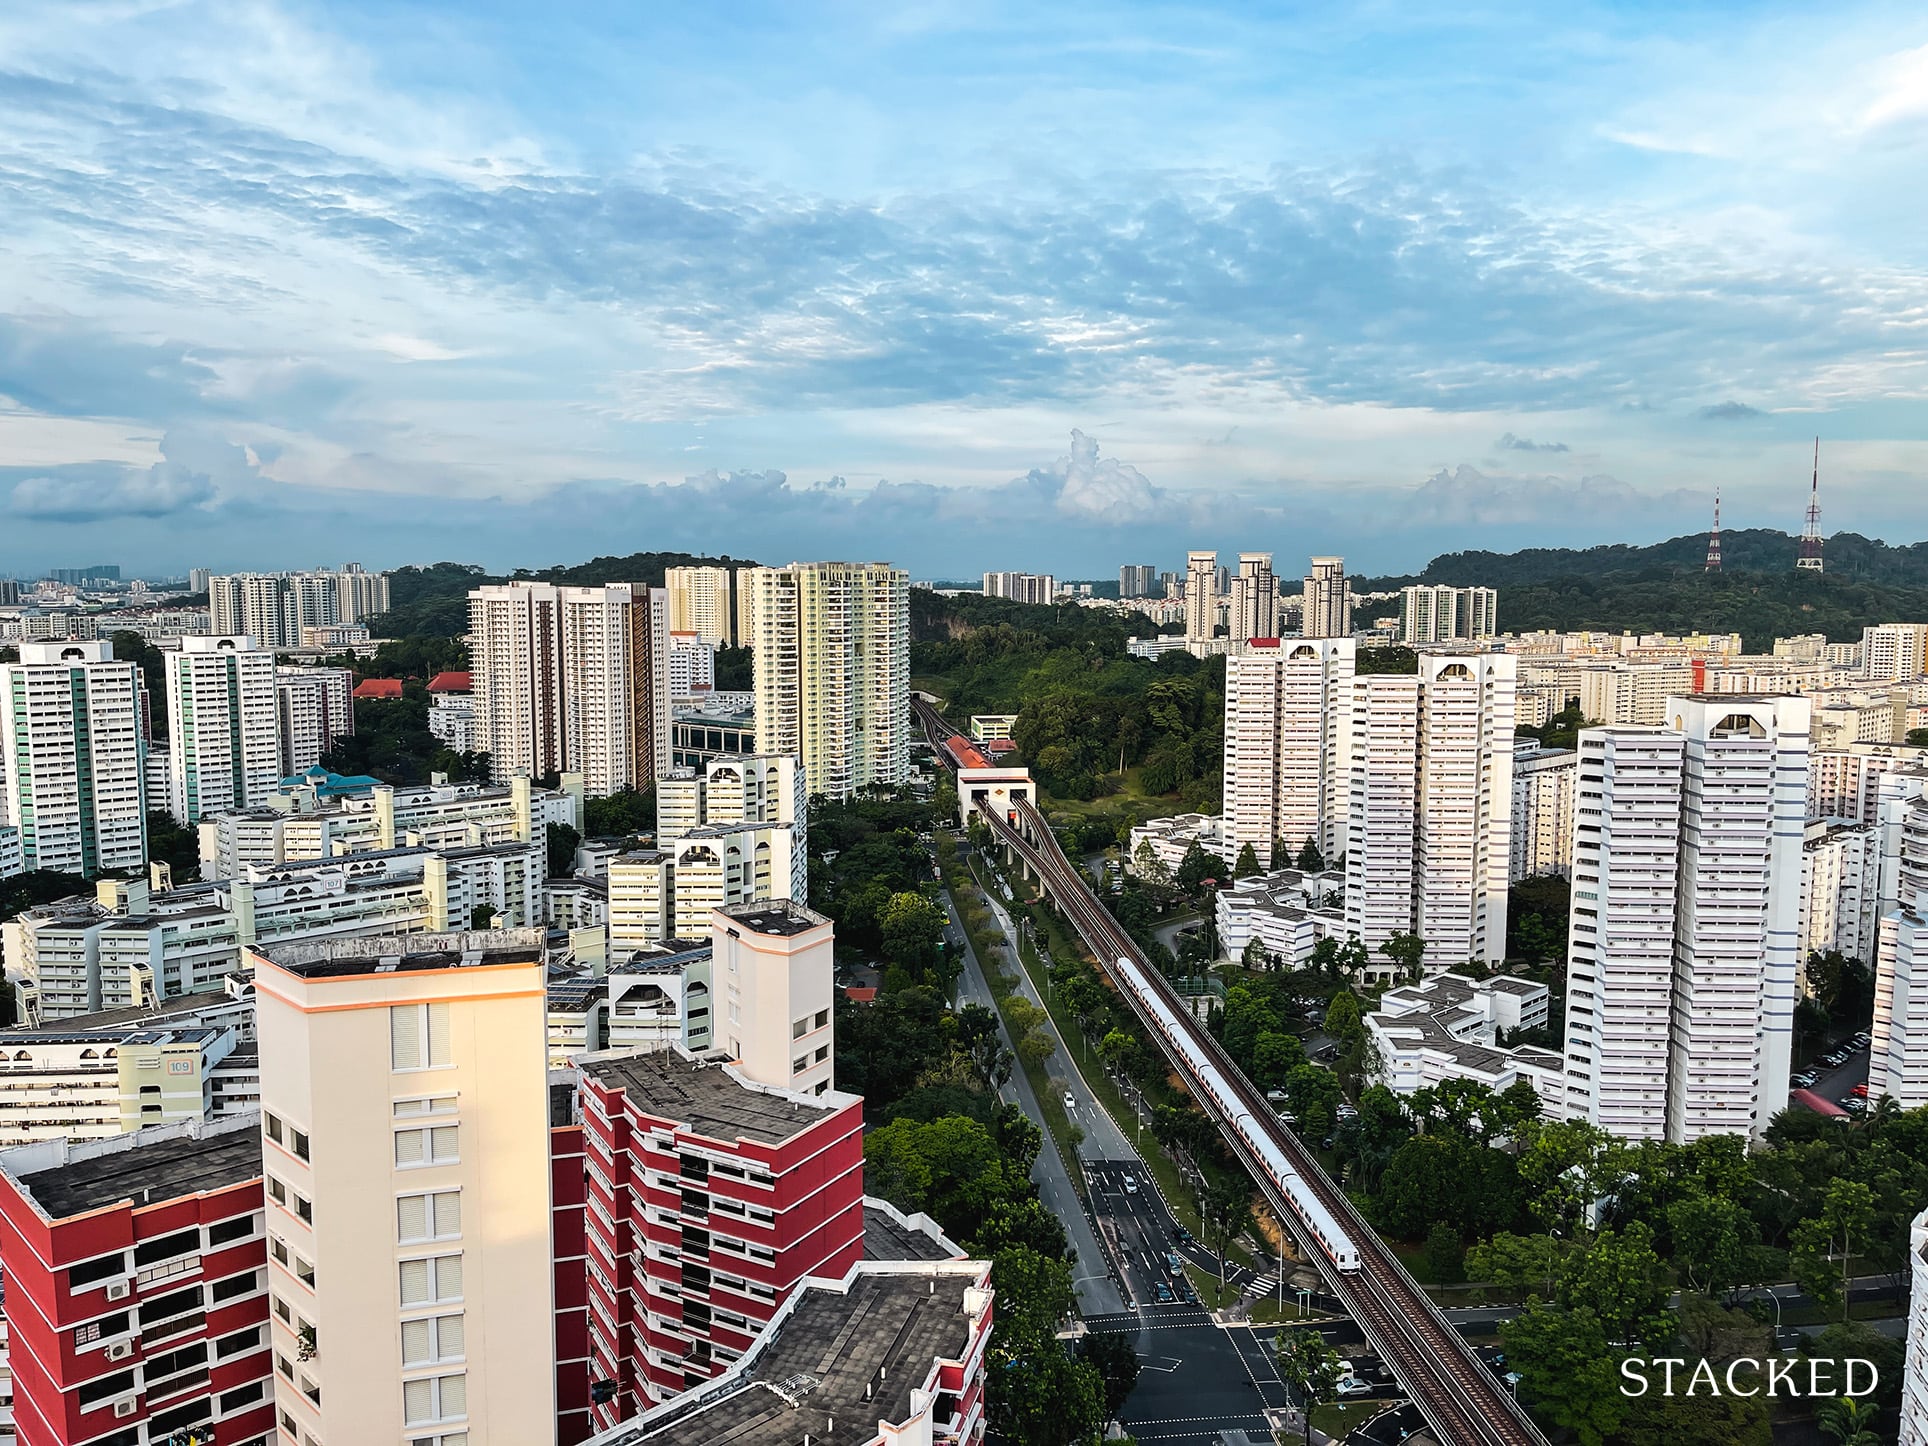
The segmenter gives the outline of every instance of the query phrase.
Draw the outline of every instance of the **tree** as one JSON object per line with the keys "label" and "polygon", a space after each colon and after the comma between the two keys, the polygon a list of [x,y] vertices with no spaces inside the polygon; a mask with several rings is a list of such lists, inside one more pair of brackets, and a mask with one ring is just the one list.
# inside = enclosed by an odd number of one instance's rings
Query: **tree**
{"label": "tree", "polygon": [[906,891],[893,893],[876,917],[883,951],[889,961],[905,970],[909,977],[916,982],[932,982],[947,990],[950,980],[933,980],[933,972],[941,961],[947,916],[940,906],[920,893]]}
{"label": "tree", "polygon": [[1696,1196],[1669,1206],[1665,1216],[1674,1247],[1673,1261],[1683,1283],[1691,1289],[1712,1296],[1730,1291],[1756,1280],[1760,1248],[1759,1229],[1752,1216],[1738,1202],[1720,1197]]}
{"label": "tree", "polygon": [[1296,1036],[1279,1031],[1267,1030],[1258,1035],[1252,1051],[1251,1076],[1261,1088],[1272,1089],[1282,1086],[1296,1068],[1306,1063],[1304,1048]]}
{"label": "tree", "polygon": [[1207,1246],[1220,1258],[1220,1282],[1223,1287],[1225,1257],[1229,1244],[1250,1219],[1251,1199],[1249,1183],[1239,1181],[1213,1185],[1200,1196],[1197,1207],[1207,1236]]}
{"label": "tree", "polygon": [[[1803,1220],[1795,1227],[1790,1240],[1789,1264],[1796,1281],[1806,1293],[1825,1308],[1839,1303],[1847,1320],[1848,1288],[1856,1245],[1871,1233],[1875,1219],[1874,1196],[1869,1186],[1857,1180],[1838,1178],[1828,1181],[1819,1216]],[[1838,1278],[1830,1263],[1839,1260]]]}
{"label": "tree", "polygon": [[1874,1426],[1880,1411],[1868,1401],[1844,1396],[1825,1402],[1819,1409],[1818,1416],[1821,1432],[1839,1446],[1879,1446],[1883,1439]]}
{"label": "tree", "polygon": [[1396,933],[1381,945],[1379,952],[1394,963],[1400,978],[1416,983],[1422,975],[1422,962],[1426,947],[1424,939],[1417,935],[1406,933]]}
{"label": "tree", "polygon": [[1655,1351],[1673,1339],[1679,1323],[1666,1308],[1671,1289],[1662,1263],[1653,1246],[1653,1232],[1644,1222],[1634,1221],[1618,1232],[1603,1229],[1586,1252],[1575,1259],[1562,1277],[1557,1293],[1562,1304],[1590,1311],[1610,1338],[1629,1348],[1642,1344]]}
{"label": "tree", "polygon": [[150,861],[168,865],[172,881],[176,886],[192,881],[199,876],[199,848],[198,833],[194,828],[181,827],[167,809],[156,809],[147,814],[148,857]]}
{"label": "tree", "polygon": [[566,878],[573,874],[575,855],[582,836],[576,828],[568,824],[552,822],[547,825],[545,835],[547,876],[553,879]]}
{"label": "tree", "polygon": [[1175,881],[1179,888],[1189,894],[1197,894],[1206,880],[1217,877],[1223,870],[1223,862],[1205,851],[1201,845],[1194,840],[1183,857],[1175,875]]}
{"label": "tree", "polygon": [[1298,853],[1296,863],[1299,870],[1310,873],[1323,871],[1325,867],[1325,860],[1315,840],[1309,835]]}
{"label": "tree", "polygon": [[1311,1415],[1316,1406],[1335,1398],[1337,1386],[1341,1378],[1341,1357],[1321,1335],[1311,1329],[1279,1333],[1274,1340],[1275,1358],[1280,1378],[1297,1391],[1302,1410],[1305,1444],[1311,1446]]}
{"label": "tree", "polygon": [[1297,1122],[1300,1132],[1316,1141],[1332,1131],[1341,1094],[1338,1079],[1329,1071],[1309,1063],[1298,1065],[1290,1071],[1284,1082],[1288,1109]]}
{"label": "tree", "polygon": [[1905,741],[1908,746],[1921,747],[1928,747],[1928,728],[1916,728],[1907,730],[1905,737]]}
{"label": "tree", "polygon": [[1432,1281],[1437,1284],[1453,1284],[1465,1279],[1466,1254],[1458,1232],[1444,1223],[1435,1225],[1428,1235],[1425,1244],[1425,1259]]}
{"label": "tree", "polygon": [[1290,866],[1290,858],[1283,840],[1276,837],[1272,842],[1270,851],[1269,868],[1274,872]]}
{"label": "tree", "polygon": [[1483,1244],[1474,1246],[1467,1254],[1466,1267],[1472,1279],[1551,1299],[1573,1247],[1569,1243],[1546,1234],[1522,1235],[1500,1232]]}
{"label": "tree", "polygon": [[1261,870],[1253,845],[1249,841],[1242,846],[1237,856],[1233,872],[1234,878],[1244,878],[1259,874]]}
{"label": "tree", "polygon": [[1241,954],[1241,963],[1247,970],[1264,970],[1273,967],[1273,957],[1266,948],[1262,940],[1255,936],[1248,941]]}
{"label": "tree", "polygon": [[1351,991],[1342,989],[1332,997],[1323,1021],[1325,1033],[1343,1045],[1352,1045],[1364,1036],[1364,1026],[1358,999]]}
{"label": "tree", "polygon": [[1119,1332],[1100,1331],[1089,1333],[1080,1339],[1077,1349],[1079,1357],[1096,1369],[1102,1381],[1107,1419],[1116,1419],[1135,1384],[1141,1366],[1131,1338]]}
{"label": "tree", "polygon": [[1618,1427],[1628,1404],[1619,1389],[1618,1362],[1599,1320],[1587,1309],[1563,1310],[1533,1298],[1519,1315],[1501,1325],[1500,1335],[1510,1366],[1521,1375],[1517,1395],[1541,1421],[1559,1430],[1573,1430],[1582,1446],[1602,1446]]}
{"label": "tree", "polygon": [[1175,885],[1172,872],[1153,847],[1151,840],[1147,838],[1141,841],[1132,855],[1132,870],[1140,879],[1157,888],[1170,889]]}
{"label": "tree", "polygon": [[495,917],[495,908],[490,903],[477,903],[472,907],[470,915],[470,928],[474,930],[487,930],[492,928]]}
{"label": "tree", "polygon": [[656,826],[656,797],[653,785],[640,790],[627,785],[607,795],[585,799],[582,828],[589,837],[626,837],[653,831]]}
{"label": "tree", "polygon": [[1047,1446],[1068,1446],[1095,1437],[1108,1418],[1106,1382],[1099,1368],[1088,1360],[1068,1354],[1056,1337],[1057,1325],[1076,1303],[1070,1267],[1063,1261],[1024,1246],[1012,1246],[992,1253],[992,1278],[1001,1307],[987,1368],[988,1410],[993,1430],[1008,1440]]}

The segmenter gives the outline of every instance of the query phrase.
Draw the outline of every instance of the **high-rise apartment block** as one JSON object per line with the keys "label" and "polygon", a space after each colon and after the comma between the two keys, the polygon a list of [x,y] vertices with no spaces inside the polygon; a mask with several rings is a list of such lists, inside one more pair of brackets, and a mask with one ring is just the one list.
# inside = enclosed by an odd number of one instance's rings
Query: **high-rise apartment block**
{"label": "high-rise apartment block", "polygon": [[806,780],[796,760],[786,755],[761,755],[743,758],[712,760],[701,769],[674,769],[658,783],[658,828],[655,846],[616,855],[608,865],[609,948],[619,960],[665,939],[708,937],[712,909],[762,901],[808,897]]}
{"label": "high-rise apartment block", "polygon": [[870,786],[898,787],[907,780],[909,764],[909,574],[888,564],[824,562],[755,569],[742,575],[753,599],[757,752],[799,757],[812,792],[842,799]]}
{"label": "high-rise apartment block", "polygon": [[1668,726],[1583,729],[1577,785],[1567,1027],[1567,1113],[1623,1136],[1689,1142],[1713,1133],[1759,1134],[1786,1103],[1801,942],[1802,848],[1810,707],[1807,699],[1698,695],[1670,699]]}
{"label": "high-rise apartment block", "polygon": [[1522,746],[1516,748],[1513,763],[1512,837],[1509,852],[1510,876],[1513,881],[1543,875],[1567,875],[1570,869],[1578,756],[1575,750],[1525,746],[1530,740],[1522,739]]}
{"label": "high-rise apartment block", "polygon": [[1215,635],[1218,619],[1218,571],[1216,553],[1212,551],[1192,551],[1187,554],[1187,569],[1185,577],[1186,637],[1188,641],[1207,641]]}
{"label": "high-rise apartment block", "polygon": [[668,666],[669,690],[672,706],[686,705],[713,690],[715,679],[715,646],[701,638],[698,633],[672,631],[669,636]]}
{"label": "high-rise apartment block", "polygon": [[272,1337],[277,1366],[275,1405],[287,1441],[502,1446],[554,1441],[557,1429],[550,1128],[542,933],[525,930],[428,934],[277,947],[255,954]]}
{"label": "high-rise apartment block", "polygon": [[673,633],[692,633],[712,647],[734,646],[739,642],[735,573],[728,567],[693,566],[666,569],[665,588],[668,601],[668,628]]}
{"label": "high-rise apartment block", "polygon": [[1224,833],[1231,858],[1249,843],[1262,863],[1268,863],[1276,846],[1295,857],[1309,839],[1328,860],[1345,853],[1349,781],[1350,714],[1356,647],[1350,639],[1263,641],[1227,658],[1224,775]]}
{"label": "high-rise apartment block", "polygon": [[1874,961],[1880,899],[1881,832],[1873,826],[1829,820],[1809,820],[1802,855],[1801,926],[1801,957],[1832,950],[1869,964]]}
{"label": "high-rise apartment block", "polygon": [[1352,635],[1352,596],[1342,557],[1313,557],[1311,561],[1311,570],[1304,579],[1301,635],[1308,638],[1344,638]]}
{"label": "high-rise apartment block", "polygon": [[1879,809],[1877,884],[1879,904],[1869,1088],[1871,1097],[1891,1097],[1906,1109],[1928,1103],[1928,779],[1912,774],[1887,776]]}
{"label": "high-rise apartment block", "polygon": [[664,591],[626,583],[577,588],[518,581],[480,588],[470,593],[472,674],[477,748],[489,752],[498,781],[524,771],[533,777],[568,771],[582,774],[587,793],[598,796],[651,783],[669,764],[670,708],[667,609]]}
{"label": "high-rise apartment block", "polygon": [[353,676],[348,669],[285,667],[276,669],[275,682],[279,718],[280,752],[279,766],[282,777],[292,777],[318,765],[322,757],[335,747],[339,740],[354,735]]}
{"label": "high-rise apartment block", "polygon": [[1278,585],[1272,569],[1272,556],[1268,553],[1240,553],[1237,575],[1231,581],[1230,603],[1228,612],[1230,637],[1236,642],[1278,638]]}
{"label": "high-rise apartment block", "polygon": [[1162,589],[1159,584],[1159,573],[1155,564],[1136,565],[1128,564],[1120,567],[1120,598],[1125,599],[1162,595]]}
{"label": "high-rise apartment block", "polygon": [[282,777],[279,698],[274,655],[245,636],[183,637],[181,649],[165,654],[165,664],[170,760],[170,808],[178,822],[191,827],[205,814],[249,807],[273,796]]}
{"label": "high-rise apartment block", "polygon": [[55,870],[91,876],[103,870],[140,870],[146,863],[145,749],[141,730],[140,681],[136,663],[116,661],[106,641],[21,642],[18,662],[0,665],[0,687],[5,696],[0,712],[0,754],[4,754],[4,824],[17,830],[25,869]]}
{"label": "high-rise apartment block", "polygon": [[1455,587],[1447,585],[1410,585],[1401,591],[1401,641],[1408,645],[1423,645],[1461,640],[1474,641],[1492,638],[1497,632],[1497,591],[1489,587]]}
{"label": "high-rise apartment block", "polygon": [[352,563],[335,572],[249,573],[210,576],[207,587],[214,634],[251,636],[266,650],[301,647],[303,629],[363,622],[390,609],[388,575],[368,572]]}
{"label": "high-rise apartment block", "polygon": [[15,1428],[20,1446],[161,1446],[192,1430],[222,1446],[266,1446],[300,1439],[275,1435],[274,1384],[277,1359],[294,1379],[310,1381],[314,1362],[286,1337],[270,1348],[259,1119],[250,1114],[207,1126],[196,1121],[81,1142],[50,1140],[0,1153],[0,1270],[4,1271]]}
{"label": "high-rise apartment block", "polygon": [[1354,679],[1349,711],[1349,812],[1345,841],[1347,927],[1374,953],[1395,934],[1417,933],[1427,941],[1426,967],[1447,968],[1472,962],[1496,964],[1505,957],[1511,827],[1515,660],[1503,654],[1420,654],[1418,675],[1373,674]]}
{"label": "high-rise apartment block", "polygon": [[1058,588],[1054,576],[1006,571],[1001,572],[987,572],[982,575],[982,589],[984,596],[1007,599],[1034,605],[1049,604],[1054,600]]}
{"label": "high-rise apartment block", "polygon": [[1867,680],[1877,682],[1909,681],[1928,673],[1928,624],[1906,623],[1891,623],[1865,627],[1861,646],[1862,674]]}

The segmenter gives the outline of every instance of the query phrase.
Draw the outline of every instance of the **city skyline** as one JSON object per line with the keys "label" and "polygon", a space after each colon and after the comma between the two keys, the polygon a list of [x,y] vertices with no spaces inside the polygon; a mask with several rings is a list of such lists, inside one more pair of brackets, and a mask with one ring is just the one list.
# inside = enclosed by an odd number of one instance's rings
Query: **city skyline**
{"label": "city skyline", "polygon": [[[931,5],[877,19],[821,9],[643,21],[600,6],[567,6],[535,28],[516,7],[207,5],[10,7],[0,167],[13,264],[0,303],[0,569],[141,551],[173,566],[307,563],[316,530],[368,534],[371,566],[458,557],[497,567],[576,555],[582,532],[698,551],[719,534],[763,560],[848,555],[851,536],[922,576],[1016,566],[1095,575],[1178,529],[1198,544],[1271,548],[1308,533],[1367,572],[1402,571],[1457,545],[1653,540],[1709,516],[1719,487],[1727,526],[1798,529],[1813,435],[1823,434],[1822,527],[1909,540],[1926,532],[1919,348],[1905,327],[1926,289],[1904,182],[1921,161],[1928,21],[1896,6],[1834,8],[1823,33],[1798,15],[1529,8],[1465,18],[1356,11],[1255,17],[1229,7],[1022,14]],[[992,554],[1022,528],[1050,533],[1053,555]]]}

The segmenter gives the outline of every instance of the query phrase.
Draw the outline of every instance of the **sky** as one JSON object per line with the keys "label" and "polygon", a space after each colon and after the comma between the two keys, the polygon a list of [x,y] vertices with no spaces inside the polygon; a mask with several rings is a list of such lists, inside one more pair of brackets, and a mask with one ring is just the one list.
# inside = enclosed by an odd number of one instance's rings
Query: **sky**
{"label": "sky", "polygon": [[650,549],[788,559],[889,558],[928,578],[1006,567],[1105,577],[1126,561],[1179,569],[1187,547],[1273,551],[1284,575],[1331,551],[1359,572],[1406,571],[1449,549],[1650,540],[1705,528],[1718,490],[1726,526],[1799,528],[1818,434],[1824,526],[1910,543],[1928,533],[1928,9],[1862,4],[1044,4],[979,0],[681,6],[487,0],[10,0],[0,8],[0,573],[114,561],[130,573],[459,559],[505,570]]}

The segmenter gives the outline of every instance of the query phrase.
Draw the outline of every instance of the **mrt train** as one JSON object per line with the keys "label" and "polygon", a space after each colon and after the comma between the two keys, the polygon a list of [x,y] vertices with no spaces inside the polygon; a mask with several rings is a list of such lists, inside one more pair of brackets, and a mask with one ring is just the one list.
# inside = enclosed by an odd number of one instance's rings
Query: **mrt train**
{"label": "mrt train", "polygon": [[1141,1000],[1176,1055],[1183,1060],[1187,1071],[1220,1117],[1228,1121],[1254,1160],[1260,1161],[1281,1193],[1295,1204],[1304,1229],[1310,1232],[1331,1264],[1341,1272],[1357,1272],[1362,1265],[1356,1244],[1325,1207],[1265,1129],[1253,1117],[1218,1063],[1197,1043],[1193,1027],[1182,1021],[1141,965],[1121,955],[1116,966],[1119,977]]}

